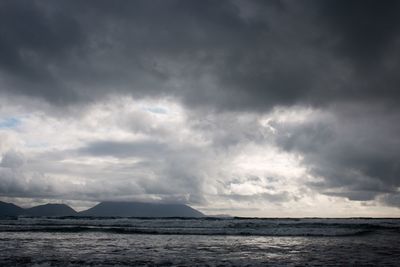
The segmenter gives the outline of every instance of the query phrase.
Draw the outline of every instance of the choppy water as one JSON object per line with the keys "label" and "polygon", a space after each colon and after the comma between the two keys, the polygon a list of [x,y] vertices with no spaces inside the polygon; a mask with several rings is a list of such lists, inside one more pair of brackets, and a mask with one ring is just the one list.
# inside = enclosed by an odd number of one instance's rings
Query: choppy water
{"label": "choppy water", "polygon": [[209,218],[197,219],[178,219],[91,218],[11,218],[0,220],[0,266],[7,266],[160,266],[308,266],[317,265],[322,266],[351,265],[374,266],[400,266],[400,220],[396,219],[216,219]]}

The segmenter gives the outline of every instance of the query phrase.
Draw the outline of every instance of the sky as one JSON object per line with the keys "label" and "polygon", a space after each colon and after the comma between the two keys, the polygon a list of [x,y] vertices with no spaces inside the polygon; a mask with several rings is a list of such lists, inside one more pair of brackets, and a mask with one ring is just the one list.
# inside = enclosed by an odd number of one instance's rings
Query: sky
{"label": "sky", "polygon": [[75,0],[0,0],[0,200],[15,203],[25,207],[49,202],[66,203],[80,211],[102,201],[137,201],[187,204],[207,214],[227,214],[239,216],[281,217],[353,217],[357,216],[400,217],[400,15],[400,2],[395,0],[376,1],[372,0],[282,0],[250,1],[140,0],[129,1]]}

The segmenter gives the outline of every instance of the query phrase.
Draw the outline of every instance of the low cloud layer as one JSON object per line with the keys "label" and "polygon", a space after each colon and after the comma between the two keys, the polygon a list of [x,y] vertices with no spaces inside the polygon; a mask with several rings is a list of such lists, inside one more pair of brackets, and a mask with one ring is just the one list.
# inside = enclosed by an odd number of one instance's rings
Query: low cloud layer
{"label": "low cloud layer", "polygon": [[[353,0],[349,1],[179,1],[6,1],[0,1],[0,191],[2,198],[19,198],[94,201],[124,199],[189,203],[207,210],[229,210],[238,215],[279,216],[296,216],[301,211],[314,215],[349,215],[388,216],[398,214],[400,194],[400,141],[399,78],[400,4],[396,1]],[[325,207],[336,206],[335,212],[327,214]]]}

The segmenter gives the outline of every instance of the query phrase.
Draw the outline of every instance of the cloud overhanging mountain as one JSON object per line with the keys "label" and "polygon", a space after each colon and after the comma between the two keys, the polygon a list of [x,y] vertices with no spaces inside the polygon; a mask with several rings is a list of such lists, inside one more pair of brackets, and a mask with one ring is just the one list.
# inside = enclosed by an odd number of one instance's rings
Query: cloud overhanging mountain
{"label": "cloud overhanging mountain", "polygon": [[97,205],[85,211],[80,212],[79,215],[84,216],[107,217],[113,216],[124,217],[202,217],[205,215],[200,212],[186,205],[178,204],[163,204],[151,203],[129,202],[102,202]]}

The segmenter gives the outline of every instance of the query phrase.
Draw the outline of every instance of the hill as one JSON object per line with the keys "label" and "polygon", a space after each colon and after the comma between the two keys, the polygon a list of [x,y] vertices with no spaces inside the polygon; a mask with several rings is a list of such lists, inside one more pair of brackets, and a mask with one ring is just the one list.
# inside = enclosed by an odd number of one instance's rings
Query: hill
{"label": "hill", "polygon": [[25,214],[32,216],[74,216],[78,215],[78,213],[70,207],[68,205],[62,204],[46,204],[44,205],[36,206],[25,210]]}
{"label": "hill", "polygon": [[186,205],[180,204],[161,204],[153,203],[131,202],[102,202],[97,205],[85,211],[79,213],[80,216],[90,216],[105,217],[109,216],[114,217],[202,217],[205,215],[200,212]]}
{"label": "hill", "polygon": [[0,216],[16,216],[20,215],[24,213],[24,209],[18,206],[11,203],[8,203],[0,201]]}

